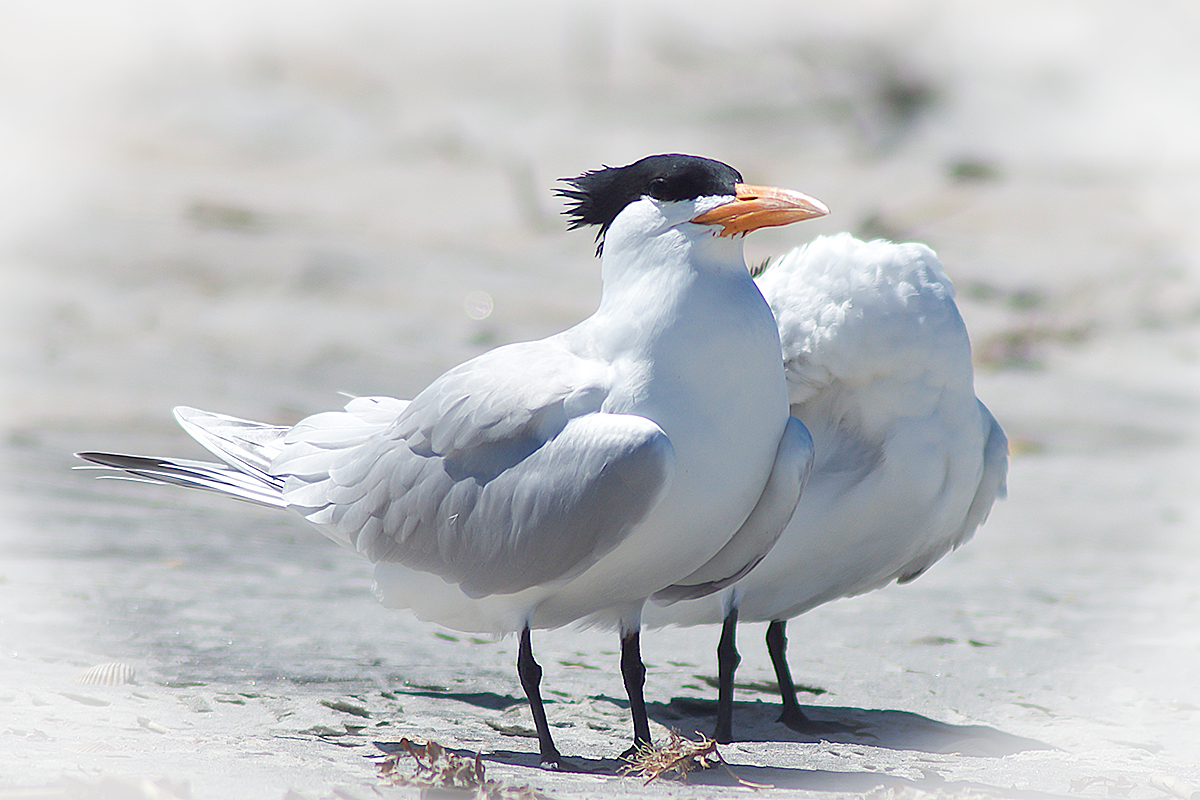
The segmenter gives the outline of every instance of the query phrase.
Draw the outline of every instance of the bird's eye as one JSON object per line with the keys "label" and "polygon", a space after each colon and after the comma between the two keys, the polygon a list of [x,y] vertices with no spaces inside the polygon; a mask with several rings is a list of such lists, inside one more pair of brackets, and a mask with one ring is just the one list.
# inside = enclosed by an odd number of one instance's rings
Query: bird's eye
{"label": "bird's eye", "polygon": [[650,184],[649,193],[651,196],[657,199],[662,199],[663,191],[667,184],[667,181],[665,177],[660,176],[651,180]]}

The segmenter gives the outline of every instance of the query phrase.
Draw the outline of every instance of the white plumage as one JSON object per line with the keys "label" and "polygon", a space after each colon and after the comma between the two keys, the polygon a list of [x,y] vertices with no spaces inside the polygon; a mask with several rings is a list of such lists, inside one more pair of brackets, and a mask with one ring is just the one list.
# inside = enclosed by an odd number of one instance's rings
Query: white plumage
{"label": "white plumage", "polygon": [[694,577],[711,592],[734,580],[771,547],[794,507],[811,464],[813,444],[802,424],[790,418],[774,317],[745,266],[739,233],[825,214],[824,206],[796,192],[746,185],[728,165],[691,156],[665,155],[568,180],[574,226],[598,225],[603,243],[601,303],[593,316],[554,337],[497,348],[446,372],[410,401],[360,397],[340,411],[317,414],[288,429],[185,408],[175,412],[184,428],[225,463],[218,464],[93,453],[81,457],[152,480],[213,490],[251,501],[297,510],[334,540],[373,561],[380,601],[459,630],[523,633],[518,671],[533,704],[544,762],[558,764],[536,686],[541,677],[529,644],[529,628],[553,627],[582,619],[619,626],[637,743],[650,740],[640,688],[644,674],[637,642],[642,606],[653,592]]}
{"label": "white plumage", "polygon": [[717,623],[735,609],[741,621],[783,621],[829,601],[912,579],[973,535],[996,499],[1004,497],[1008,443],[998,423],[975,395],[968,334],[954,301],[954,289],[933,252],[923,245],[860,241],[844,234],[819,238],[771,263],[756,281],[777,317],[792,413],[806,424],[815,442],[816,462],[796,511],[777,543],[759,564],[732,586],[703,598],[647,607],[645,618],[648,625]]}

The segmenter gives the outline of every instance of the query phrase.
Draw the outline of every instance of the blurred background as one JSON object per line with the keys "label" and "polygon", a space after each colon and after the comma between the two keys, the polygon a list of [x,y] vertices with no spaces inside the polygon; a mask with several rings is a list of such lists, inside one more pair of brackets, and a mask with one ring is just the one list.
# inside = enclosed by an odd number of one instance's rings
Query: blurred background
{"label": "blurred background", "polygon": [[[178,401],[262,417],[293,417],[337,402],[332,392],[411,394],[448,366],[495,344],[556,332],[592,311],[598,295],[598,268],[586,233],[565,233],[555,179],[669,150],[727,160],[751,180],[809,191],[834,209],[827,219],[750,238],[751,261],[833,230],[924,241],[937,250],[957,284],[982,370],[1025,381],[1060,361],[1081,362],[1103,350],[1094,378],[1110,393],[1197,388],[1196,326],[1200,318],[1200,55],[1200,8],[1190,1],[1164,2],[761,2],[392,3],[350,1],[336,4],[249,2],[5,3],[0,15],[0,264],[4,278],[4,425],[11,431],[170,423],[163,411]],[[1124,411],[1088,431],[1075,397],[1000,409],[1010,431],[1033,447],[1174,437],[1177,422]]]}
{"label": "blurred background", "polygon": [[[698,153],[734,164],[749,181],[799,189],[829,204],[830,217],[748,238],[751,262],[833,231],[929,243],[945,263],[974,343],[979,391],[1013,441],[1011,495],[971,547],[934,570],[983,569],[1014,603],[1054,603],[1065,631],[1071,619],[1114,620],[1148,635],[1134,672],[1155,664],[1160,697],[1122,686],[1121,702],[1184,724],[1196,713],[1168,706],[1200,662],[1200,596],[1200,225],[1200,6],[1192,0],[1017,0],[965,3],[937,0],[429,3],[425,2],[107,2],[0,3],[0,472],[7,510],[0,539],[7,645],[14,652],[131,652],[130,633],[106,633],[102,617],[150,627],[115,579],[88,583],[93,570],[179,556],[161,538],[173,519],[142,486],[111,491],[67,470],[78,448],[194,453],[168,413],[178,403],[282,423],[342,403],[336,392],[410,396],[447,368],[497,344],[555,333],[591,313],[599,297],[598,264],[588,232],[566,233],[555,180],[660,152]],[[1055,657],[1079,660],[1068,684],[1131,651],[1128,638],[1058,647]],[[225,570],[232,540],[208,541]],[[346,569],[365,598],[366,565]],[[124,550],[135,527],[146,550]],[[181,497],[172,509],[210,509]]]}

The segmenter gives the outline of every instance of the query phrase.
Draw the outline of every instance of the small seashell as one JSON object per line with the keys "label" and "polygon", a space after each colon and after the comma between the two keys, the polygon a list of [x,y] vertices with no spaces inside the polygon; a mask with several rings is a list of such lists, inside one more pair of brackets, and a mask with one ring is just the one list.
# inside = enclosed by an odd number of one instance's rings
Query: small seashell
{"label": "small seashell", "polygon": [[134,675],[134,669],[130,665],[119,662],[111,662],[94,666],[77,676],[73,681],[78,684],[93,685],[118,685],[132,683]]}

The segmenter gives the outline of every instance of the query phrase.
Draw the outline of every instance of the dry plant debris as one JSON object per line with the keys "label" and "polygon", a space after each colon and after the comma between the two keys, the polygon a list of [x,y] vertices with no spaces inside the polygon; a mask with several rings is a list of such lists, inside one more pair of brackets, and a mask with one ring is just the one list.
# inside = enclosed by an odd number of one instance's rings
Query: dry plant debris
{"label": "dry plant debris", "polygon": [[403,737],[398,745],[402,752],[412,756],[416,764],[414,773],[410,775],[401,774],[398,769],[402,754],[398,752],[389,755],[379,763],[380,777],[394,785],[434,788],[447,792],[460,792],[462,797],[474,800],[551,800],[528,785],[514,786],[486,778],[483,764],[478,753],[473,759],[452,753],[435,741],[419,744]]}
{"label": "dry plant debris", "polygon": [[647,778],[643,785],[648,784],[666,773],[675,772],[683,782],[687,782],[687,774],[692,771],[706,769],[720,765],[741,785],[756,789],[769,789],[771,785],[754,783],[740,778],[723,758],[719,752],[716,741],[697,732],[697,740],[690,740],[671,730],[667,744],[656,747],[652,744],[639,747],[634,753],[627,757],[628,764],[620,769],[620,774]]}

